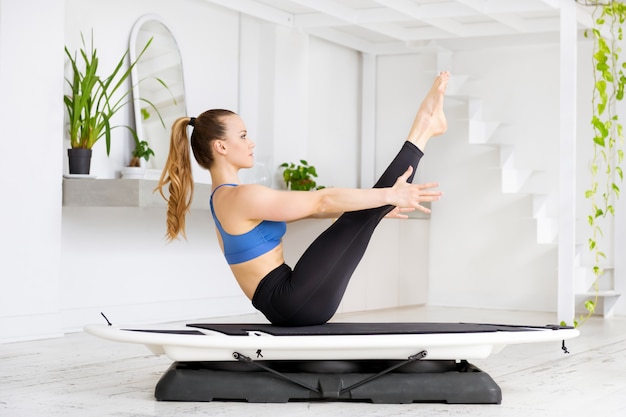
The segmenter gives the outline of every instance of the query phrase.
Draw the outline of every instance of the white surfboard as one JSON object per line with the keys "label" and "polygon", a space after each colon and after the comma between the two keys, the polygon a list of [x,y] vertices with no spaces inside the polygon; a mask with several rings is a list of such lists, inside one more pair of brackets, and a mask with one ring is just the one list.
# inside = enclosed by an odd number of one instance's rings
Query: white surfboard
{"label": "white surfboard", "polygon": [[[402,360],[426,350],[426,360],[464,360],[483,359],[502,350],[506,345],[546,342],[559,342],[579,336],[579,330],[569,327],[549,326],[543,327],[461,323],[332,323],[308,328],[296,328],[295,333],[290,333],[288,328],[278,328],[265,324],[223,324],[136,326],[114,326],[103,324],[93,324],[85,326],[85,332],[112,341],[141,344],[145,345],[156,355],[165,355],[172,360],[180,362],[235,361],[235,352],[256,360]],[[356,327],[357,331],[337,335],[337,329],[352,329]],[[221,326],[226,326],[228,331],[222,331]],[[372,328],[372,334],[367,334],[368,328]]]}

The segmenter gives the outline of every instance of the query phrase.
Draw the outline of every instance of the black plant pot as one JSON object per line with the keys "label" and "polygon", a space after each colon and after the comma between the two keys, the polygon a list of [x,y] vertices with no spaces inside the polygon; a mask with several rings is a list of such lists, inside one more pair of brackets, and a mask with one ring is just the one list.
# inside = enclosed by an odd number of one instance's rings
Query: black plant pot
{"label": "black plant pot", "polygon": [[78,148],[68,148],[69,172],[71,174],[89,174],[90,170],[90,165],[92,153],[92,149]]}

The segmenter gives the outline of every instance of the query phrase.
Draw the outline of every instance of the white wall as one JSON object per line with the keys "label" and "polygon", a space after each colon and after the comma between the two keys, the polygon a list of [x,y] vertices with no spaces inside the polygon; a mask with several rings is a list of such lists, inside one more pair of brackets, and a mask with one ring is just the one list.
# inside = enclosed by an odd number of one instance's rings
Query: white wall
{"label": "white wall", "polygon": [[[359,171],[360,149],[360,132],[358,128],[360,117],[360,82],[361,60],[358,52],[312,37],[309,42],[309,68],[308,72],[309,88],[308,102],[309,120],[306,132],[308,141],[307,155],[309,163],[314,165],[319,172],[318,184],[337,187],[356,187],[358,178],[355,174]],[[290,161],[296,161],[297,154],[290,154]],[[327,87],[333,85],[333,90]]]}
{"label": "white wall", "polygon": [[[358,168],[360,132],[358,128],[360,93],[360,56],[358,52],[267,23],[243,16],[241,28],[240,112],[256,144],[255,159],[271,171],[274,187],[283,186],[277,166],[284,162],[295,162],[304,158],[318,169],[318,183],[329,186],[356,186]],[[253,179],[263,173],[257,168],[249,177]]]}
{"label": "white wall", "polygon": [[230,271],[219,249],[210,214],[207,210],[193,210],[187,217],[188,241],[180,240],[168,244],[164,238],[164,210],[156,208],[100,208],[64,207],[63,212],[61,307],[65,330],[78,330],[88,322],[99,321],[98,313],[102,310],[113,323],[169,321],[234,314],[251,311],[249,304],[233,279],[229,279]]}
{"label": "white wall", "polygon": [[0,217],[3,244],[0,259],[0,337],[20,337],[33,333],[44,335],[60,334],[62,327],[59,318],[59,295],[61,239],[61,146],[63,111],[61,101],[62,89],[64,4],[62,0],[28,0],[22,1],[0,0],[0,123],[2,127],[0,135],[0,187],[2,191]]}
{"label": "white wall", "polygon": [[[381,175],[389,163],[395,156],[406,139],[418,108],[423,98],[430,87],[436,73],[436,58],[430,54],[416,54],[414,55],[386,56],[377,57],[376,100],[376,132],[375,163],[376,178]],[[427,161],[433,159],[430,154],[432,148],[431,144],[425,150],[425,156],[420,163],[414,181],[416,183],[435,180],[430,174]]]}
{"label": "white wall", "polygon": [[622,295],[616,306],[614,311],[615,315],[624,316],[626,315],[626,301],[624,301],[626,290],[626,257],[622,255],[626,252],[626,233],[623,232],[626,230],[626,199],[623,195],[616,204],[616,215],[615,228],[616,232],[615,241],[615,253],[621,255],[615,257],[615,290]]}

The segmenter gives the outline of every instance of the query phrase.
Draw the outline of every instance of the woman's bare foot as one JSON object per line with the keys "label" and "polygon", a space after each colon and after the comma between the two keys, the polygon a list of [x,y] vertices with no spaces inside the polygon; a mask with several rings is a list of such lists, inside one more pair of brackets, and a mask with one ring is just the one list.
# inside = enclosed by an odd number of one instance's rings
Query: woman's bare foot
{"label": "woman's bare foot", "polygon": [[431,137],[443,134],[447,129],[447,123],[443,108],[444,95],[450,76],[449,72],[444,71],[437,76],[430,90],[421,104],[416,115],[407,140],[415,144],[419,149],[424,150],[427,142]]}

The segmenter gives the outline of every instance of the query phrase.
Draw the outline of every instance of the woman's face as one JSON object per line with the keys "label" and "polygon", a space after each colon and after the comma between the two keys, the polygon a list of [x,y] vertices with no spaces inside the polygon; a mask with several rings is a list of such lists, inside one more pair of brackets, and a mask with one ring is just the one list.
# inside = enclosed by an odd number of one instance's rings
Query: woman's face
{"label": "woman's face", "polygon": [[243,121],[238,115],[233,115],[225,118],[224,121],[226,132],[225,133],[226,137],[222,144],[226,149],[228,159],[234,164],[241,168],[249,168],[253,166],[254,160],[253,148],[255,147],[255,143],[247,137],[247,130]]}

